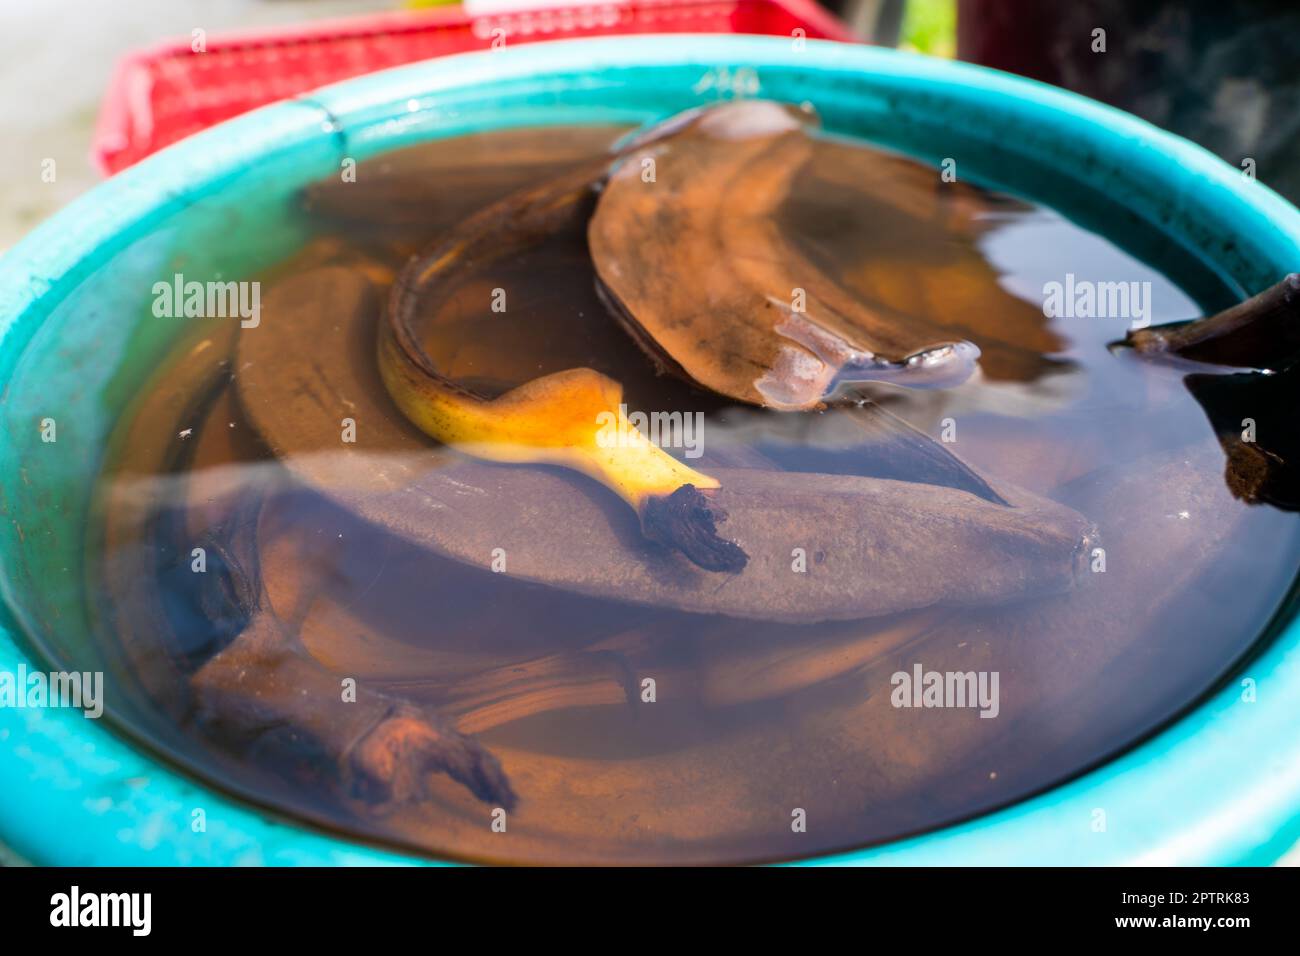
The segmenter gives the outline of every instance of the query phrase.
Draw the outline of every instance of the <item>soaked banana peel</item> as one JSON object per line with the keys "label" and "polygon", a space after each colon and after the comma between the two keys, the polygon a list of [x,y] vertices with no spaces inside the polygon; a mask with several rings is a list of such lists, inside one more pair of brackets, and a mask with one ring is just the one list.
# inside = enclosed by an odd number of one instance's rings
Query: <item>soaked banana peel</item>
{"label": "soaked banana peel", "polygon": [[[277,285],[265,297],[262,324],[239,337],[236,385],[245,414],[266,443],[294,474],[360,516],[424,547],[483,569],[503,557],[506,574],[571,591],[636,604],[795,622],[875,616],[937,604],[985,604],[1071,588],[1093,536],[1088,520],[1066,507],[997,482],[988,486],[1010,506],[952,487],[862,476],[715,468],[714,502],[728,515],[719,528],[749,554],[749,563],[739,576],[704,571],[674,551],[646,540],[635,516],[618,498],[594,483],[552,468],[500,466],[473,460],[444,446],[432,446],[387,399],[371,357],[379,324],[379,297],[364,275],[338,267],[307,272]],[[340,420],[355,421],[355,443],[341,441]]]}
{"label": "soaked banana peel", "polygon": [[[432,302],[447,304],[449,291],[458,289],[458,269],[500,258],[553,237],[574,216],[604,166],[600,159],[484,209],[450,231],[423,256],[411,261],[396,282],[378,342],[377,360],[384,386],[403,414],[427,435],[468,454],[491,461],[556,465],[573,469],[605,485],[636,511],[646,538],[676,549],[705,571],[742,571],[748,558],[738,545],[718,533],[717,522],[726,515],[715,507],[710,492],[717,487],[717,480],[686,466],[643,437],[626,419],[621,384],[591,368],[574,368],[539,377],[496,397],[487,397],[450,378],[422,349],[418,328]],[[603,422],[625,441],[605,442]]]}
{"label": "soaked banana peel", "polygon": [[[431,795],[432,777],[444,774],[480,801],[511,808],[517,799],[496,758],[473,738],[452,728],[437,712],[367,682],[349,702],[340,695],[341,672],[313,655],[299,628],[316,594],[301,590],[289,596],[278,586],[279,606],[273,606],[264,576],[263,553],[277,535],[264,533],[264,501],[293,491],[293,482],[274,462],[259,462],[265,452],[245,427],[230,394],[232,334],[227,330],[199,340],[159,375],[158,387],[147,389],[114,434],[107,473],[117,475],[95,506],[103,516],[107,559],[90,571],[114,598],[95,608],[97,624],[120,647],[141,690],[169,719],[164,736],[182,754],[186,748],[172,737],[178,728],[196,731],[216,746],[221,758],[253,763],[278,788],[291,778],[335,795],[359,814],[368,818]],[[285,568],[310,568],[310,560],[280,561],[272,573],[278,584]],[[203,573],[194,572],[195,545],[205,554]]]}
{"label": "soaked banana peel", "polygon": [[[780,624],[644,612],[613,601],[571,601],[558,589],[533,587],[429,553],[311,495],[282,496],[263,507],[257,541],[268,608],[297,635],[301,647],[334,674],[347,674],[400,698],[429,705],[464,733],[476,733],[539,714],[589,706],[635,707],[639,693],[635,674],[658,674],[663,699],[717,708],[784,696],[843,675],[934,626],[947,612],[931,610],[881,620],[845,622],[810,635]],[[546,622],[558,637],[540,657],[531,635],[507,624],[517,614]],[[321,544],[338,535],[338,547]],[[487,593],[496,599],[466,600]]]}
{"label": "soaked banana peel", "polygon": [[442,140],[413,145],[366,161],[362,172],[353,179],[333,177],[308,186],[302,193],[303,211],[354,239],[374,235],[390,241],[395,237],[415,250],[474,213],[509,194],[515,182],[550,180],[602,153],[627,127],[593,125],[571,128],[561,137],[548,137],[544,147],[539,144],[534,129],[510,129],[484,132],[458,137],[453,151]]}
{"label": "soaked banana peel", "polygon": [[[932,328],[931,335],[971,341],[980,348],[979,369],[985,382],[1033,382],[1069,366],[1063,359],[1051,357],[1067,350],[1068,342],[1052,328],[1041,307],[1005,291],[999,273],[976,245],[997,229],[1031,213],[1032,207],[1007,195],[976,190],[961,179],[946,182],[938,171],[906,158],[870,151],[830,138],[819,138],[778,218],[805,254],[870,309],[902,328]],[[855,196],[852,206],[830,207],[827,196]],[[935,230],[965,241],[934,242]]]}
{"label": "soaked banana peel", "polygon": [[[785,409],[809,409],[826,400],[844,382],[887,381],[918,387],[957,385],[972,373],[980,350],[939,325],[874,310],[809,258],[788,236],[778,216],[797,178],[812,158],[817,143],[809,133],[812,118],[778,103],[758,100],[733,102],[664,123],[672,131],[622,155],[603,188],[587,233],[592,259],[609,302],[642,345],[703,386],[745,402]],[[720,262],[723,268],[703,269],[709,262]]]}
{"label": "soaked banana peel", "polygon": [[[538,452],[564,433],[554,412],[577,400],[575,428],[592,409],[580,401],[589,387],[608,405],[610,380],[552,378],[514,396],[550,411],[516,417],[503,393],[540,354],[493,329],[521,354],[473,381],[491,340],[463,359],[472,403],[439,407],[449,395],[386,385],[374,360],[389,269],[361,261],[377,246],[312,244],[294,263],[304,274],[270,284],[261,327],[206,339],[149,388],[118,429],[126,449],[107,473],[103,606],[113,611],[136,676],[164,699],[177,736],[203,728],[217,759],[197,761],[193,739],[177,750],[196,772],[312,821],[445,855],[526,863],[747,861],[825,851],[914,831],[919,814],[938,825],[1025,796],[1169,717],[1167,687],[1187,701],[1220,670],[1170,665],[1207,650],[1218,628],[1188,626],[1239,600],[1244,569],[1231,548],[1271,519],[1266,509],[1237,509],[1214,471],[1218,453],[1208,435],[1165,434],[1149,419],[1127,439],[1102,420],[1094,428],[1106,456],[1058,418],[999,434],[1002,422],[963,422],[962,452],[993,474],[1013,474],[1064,505],[978,473],[934,442],[869,406],[798,415],[722,407],[722,443],[691,463],[723,534],[748,556],[743,574],[707,571],[676,548],[654,543],[631,507],[638,489]],[[1222,440],[1257,403],[1294,408],[1298,382],[1292,364],[1266,375],[1189,377]],[[894,680],[917,668],[1002,678],[997,721],[962,705],[915,711],[895,702]],[[1262,419],[1254,454],[1279,453],[1279,419]],[[510,808],[509,840],[484,825],[487,806]],[[187,563],[192,544],[207,549],[208,572],[196,577]],[[1107,551],[1095,566],[1097,535],[1074,508],[1100,521]],[[803,807],[814,826],[795,835],[786,814]],[[1256,634],[1273,606],[1254,609],[1242,628]],[[640,695],[646,674],[658,681],[657,707]],[[873,455],[844,452],[858,433]],[[356,700],[340,699],[343,678],[355,679]],[[1113,451],[1124,440],[1135,443],[1134,461]],[[356,821],[327,803],[341,795]],[[1277,489],[1251,483],[1252,501]],[[446,434],[460,450],[428,440]]]}
{"label": "soaked banana peel", "polygon": [[[681,863],[753,859],[755,834],[789,833],[787,826],[771,827],[772,803],[805,806],[819,821],[858,819],[869,804],[868,838],[889,836],[921,796],[956,814],[972,792],[989,806],[1015,798],[1027,783],[1008,769],[1054,760],[1068,773],[1071,757],[1058,752],[1088,714],[1075,699],[1132,650],[1134,629],[1184,599],[1189,575],[1213,562],[1232,532],[1207,446],[1189,463],[1184,453],[1156,456],[1137,475],[1117,483],[1109,475],[1090,482],[1076,503],[1085,511],[1101,510],[1098,497],[1120,503],[1105,527],[1115,567],[1078,596],[1023,605],[846,625],[812,643],[788,627],[698,617],[698,664],[675,670],[664,667],[656,644],[673,636],[662,628],[636,630],[546,657],[498,667],[475,661],[475,647],[458,647],[454,619],[443,644],[427,649],[427,667],[412,671],[412,653],[393,652],[406,674],[385,666],[378,632],[397,603],[402,614],[457,613],[450,604],[397,602],[382,587],[410,588],[418,569],[389,581],[395,555],[383,559],[388,570],[374,587],[361,564],[328,587],[298,624],[304,647],[336,676],[318,684],[308,700],[337,699],[337,674],[356,675],[365,688],[382,681],[387,695],[438,709],[460,734],[493,731],[506,723],[567,708],[602,707],[600,720],[633,734],[624,682],[606,654],[623,655],[636,673],[657,673],[663,700],[729,707],[814,686],[819,709],[792,697],[782,724],[751,723],[745,732],[613,761],[487,737],[520,800],[511,818],[511,862],[617,862],[629,856]],[[414,780],[373,778],[361,766],[348,773],[392,807],[366,831],[438,852],[502,859],[499,837],[483,827],[483,804],[470,790],[438,773],[425,780],[430,800],[399,800]],[[999,720],[981,720],[972,710],[927,711],[926,731],[918,733],[915,713],[892,706],[890,676],[919,662],[945,671],[1001,670],[1005,695]],[[278,619],[292,619],[310,585],[298,550],[284,551],[288,536],[304,539],[307,551],[320,554],[315,523],[263,511],[261,538],[270,604]],[[227,670],[206,675],[210,712],[240,718],[256,715],[264,700],[230,714],[229,705],[250,694]],[[839,785],[810,792],[770,777],[773,752],[782,754],[796,782],[834,773]],[[301,698],[302,680],[272,673],[264,687],[281,686],[286,706]],[[284,658],[285,646],[276,640],[250,661],[256,674]],[[806,835],[791,835],[769,854],[807,852]],[[446,574],[435,557],[413,555],[433,582]],[[357,522],[347,518],[336,528],[352,543]],[[1065,626],[1083,618],[1088,641]],[[1016,740],[1018,762],[1005,757],[1009,739]],[[682,811],[680,792],[691,793],[690,812]],[[332,738],[338,724],[317,723]],[[491,639],[490,623],[478,632]]]}
{"label": "soaked banana peel", "polygon": [[997,603],[1028,594],[1061,593],[1074,587],[1095,540],[1088,520],[1062,505],[1002,488],[1012,507],[993,504],[961,491],[937,486],[862,477],[750,470],[714,470],[722,484],[714,500],[728,515],[726,530],[750,557],[744,573],[719,579],[642,540],[636,525],[612,499],[558,475],[467,463],[430,473],[403,493],[354,501],[353,509],[406,538],[461,561],[488,566],[497,548],[505,558],[507,573],[580,593],[704,613],[793,622],[869,617],[929,606]]}
{"label": "soaked banana peel", "polygon": [[[754,859],[753,834],[780,841],[770,855],[805,853],[808,835],[772,826],[772,806],[804,806],[818,820],[864,819],[868,839],[884,839],[907,821],[918,800],[932,801],[938,814],[960,815],[973,799],[990,808],[1025,795],[1044,764],[1068,774],[1078,756],[1064,745],[1105,717],[1122,723],[1141,699],[1102,709],[1108,685],[1123,694],[1106,676],[1134,660],[1136,628],[1163,619],[1186,600],[1186,589],[1219,555],[1239,524],[1221,509],[1226,492],[1211,470],[1215,449],[1207,442],[1201,447],[1152,456],[1140,475],[1123,480],[1110,473],[1090,482],[1076,503],[1088,511],[1109,500],[1120,506],[1103,529],[1122,562],[1074,597],[949,614],[897,639],[892,632],[801,655],[797,631],[783,648],[745,654],[744,639],[755,637],[751,627],[739,622],[733,652],[698,668],[694,675],[707,699],[742,705],[758,687],[771,694],[786,682],[802,685],[801,671],[842,682],[839,686],[816,683],[821,708],[789,706],[801,719],[781,726],[746,724],[746,733],[613,761],[542,749],[506,748],[500,753],[523,797],[510,851],[515,862],[620,862],[634,845],[642,858],[678,862]],[[972,709],[907,710],[893,706],[891,676],[920,662],[929,669],[956,672],[1001,671],[1002,697],[998,720],[984,720]],[[495,860],[501,854],[477,816],[411,806],[387,821],[412,840],[435,846],[454,845]],[[775,782],[766,769],[773,753],[779,753],[790,775]],[[833,774],[838,785],[810,790],[801,783]],[[841,653],[851,666],[823,667],[816,658]],[[651,660],[629,636],[621,639],[635,660]],[[617,711],[607,708],[602,719],[630,734]],[[465,713],[465,719],[494,721],[487,708]],[[667,700],[678,682],[666,676],[659,684]],[[546,805],[544,817],[530,814],[530,799]],[[683,812],[680,793],[690,793],[690,811]],[[1087,641],[1071,629],[1082,618]],[[627,806],[636,806],[635,824],[629,822]]]}
{"label": "soaked banana peel", "polygon": [[[379,338],[378,361],[384,385],[402,412],[427,435],[489,461],[560,465],[596,479],[636,510],[646,538],[679,551],[707,571],[739,572],[749,559],[744,547],[717,527],[727,514],[716,497],[717,477],[690,469],[640,437],[624,420],[621,384],[589,368],[573,368],[536,379],[493,399],[453,380],[423,352],[418,329],[454,303],[468,273],[553,237],[580,214],[594,189],[601,193],[587,230],[589,249],[606,303],[645,351],[692,382],[737,400],[784,409],[809,409],[823,402],[845,382],[890,381],[917,387],[957,385],[972,373],[979,349],[931,323],[877,312],[816,265],[790,241],[778,215],[796,176],[814,154],[808,115],[774,102],[732,102],[675,116],[622,145],[612,158],[599,158],[492,204],[451,229],[399,276]],[[611,448],[601,444],[592,422],[610,418],[633,441]],[[699,264],[717,260],[726,267],[700,277]],[[666,166],[663,182],[653,173],[658,160]]]}

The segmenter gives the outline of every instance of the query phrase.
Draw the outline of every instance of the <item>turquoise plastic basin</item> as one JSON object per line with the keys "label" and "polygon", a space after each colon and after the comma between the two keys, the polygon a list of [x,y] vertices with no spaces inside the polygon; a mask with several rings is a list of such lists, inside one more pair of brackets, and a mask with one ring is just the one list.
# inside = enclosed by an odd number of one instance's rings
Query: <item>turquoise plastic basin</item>
{"label": "turquoise plastic basin", "polygon": [[[829,128],[873,139],[931,161],[957,155],[965,175],[1053,204],[1171,274],[1194,272],[1214,279],[1190,293],[1204,300],[1261,289],[1300,265],[1300,213],[1274,193],[1192,144],[1127,115],[1063,91],[984,69],[864,47],[777,38],[672,36],[574,41],[447,58],[361,78],[249,114],[171,147],[97,188],[33,232],[0,263],[0,553],[8,609],[0,620],[0,671],[38,666],[18,627],[38,593],[66,629],[64,651],[74,647],[85,512],[95,457],[131,390],[122,363],[145,367],[165,349],[165,337],[117,317],[149,291],[121,286],[122,270],[137,260],[140,275],[155,275],[179,247],[190,250],[185,272],[238,273],[288,253],[302,236],[289,199],[299,185],[336,172],[343,157],[359,158],[419,140],[511,125],[650,120],[716,98],[754,94],[815,105]],[[1190,712],[1112,761],[1007,809],[915,838],[818,862],[913,864],[1266,864],[1300,841],[1300,632],[1294,599],[1264,648]],[[47,864],[317,864],[418,862],[412,858],[301,827],[208,790],[77,711],[0,709],[0,843],[19,858]],[[75,410],[54,447],[35,444],[43,396],[6,388],[16,369],[49,368],[41,380]],[[206,832],[191,831],[191,808],[206,810]],[[1107,811],[1106,832],[1092,832],[1093,808]],[[1253,679],[1257,699],[1245,702],[1239,684]]]}

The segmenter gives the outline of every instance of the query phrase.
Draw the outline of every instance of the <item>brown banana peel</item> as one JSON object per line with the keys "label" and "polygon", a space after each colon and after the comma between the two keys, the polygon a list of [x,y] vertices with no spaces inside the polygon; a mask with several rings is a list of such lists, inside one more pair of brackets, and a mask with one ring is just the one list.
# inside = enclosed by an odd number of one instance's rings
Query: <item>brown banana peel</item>
{"label": "brown banana peel", "polygon": [[423,351],[415,331],[415,321],[428,303],[422,295],[427,288],[454,285],[450,272],[463,263],[501,255],[552,235],[573,213],[604,165],[592,163],[481,211],[452,232],[421,259],[413,261],[395,284],[387,318],[379,333],[378,362],[384,386],[402,412],[426,434],[461,452],[491,461],[556,465],[573,469],[604,484],[636,510],[647,538],[676,549],[707,571],[739,572],[747,562],[743,550],[717,533],[717,523],[726,517],[706,492],[717,488],[717,481],[681,463],[645,438],[626,418],[620,384],[590,368],[573,369],[536,379],[493,399],[478,395],[442,374]]}
{"label": "brown banana peel", "polygon": [[[613,158],[601,158],[509,196],[472,216],[409,265],[395,286],[377,352],[385,386],[403,413],[429,436],[478,458],[501,462],[559,464],[601,481],[637,511],[647,538],[676,549],[705,570],[738,572],[747,564],[745,550],[718,533],[717,479],[687,467],[641,437],[625,418],[620,385],[592,369],[573,369],[530,382],[494,399],[475,394],[440,371],[423,351],[416,331],[419,320],[451,302],[460,268],[483,263],[544,240],[573,218],[594,187],[602,190],[588,229],[588,244],[607,303],[645,350],[695,383],[745,402],[785,409],[808,409],[822,402],[845,381],[892,380],[915,386],[957,384],[972,372],[979,349],[932,326],[875,313],[808,259],[784,234],[777,212],[814,148],[807,114],[769,101],[739,101],[676,116],[625,144]],[[610,418],[631,441],[601,446],[596,421]],[[643,181],[644,163],[661,162],[663,180]],[[700,264],[721,260],[725,269],[706,271],[707,283],[699,287]],[[794,306],[788,301],[796,290],[804,301]]]}
{"label": "brown banana peel", "polygon": [[[95,591],[114,596],[97,608],[97,622],[130,662],[132,676],[170,724],[168,732],[189,726],[217,743],[219,752],[258,763],[282,779],[306,753],[318,758],[311,770],[360,814],[375,815],[429,795],[430,776],[444,772],[485,803],[512,808],[516,797],[495,756],[432,710],[363,684],[351,702],[340,697],[340,674],[310,656],[290,626],[301,618],[312,595],[294,595],[294,608],[273,610],[262,582],[260,513],[262,496],[286,491],[286,475],[273,464],[253,464],[263,451],[240,417],[229,385],[232,336],[228,331],[198,338],[180,358],[161,371],[114,433],[99,508],[104,517],[104,561],[97,563]],[[198,543],[207,552],[205,574],[191,571],[191,548]],[[211,466],[233,460],[243,472]]]}
{"label": "brown banana peel", "polygon": [[[751,559],[743,574],[719,578],[648,540],[625,502],[590,482],[576,481],[555,469],[503,467],[430,446],[399,412],[374,391],[375,365],[362,359],[373,352],[380,305],[366,278],[345,269],[332,268],[297,275],[267,292],[261,326],[240,337],[237,388],[248,419],[290,470],[352,512],[417,544],[470,566],[487,567],[499,548],[509,576],[626,603],[791,622],[879,616],[931,605],[989,604],[1073,587],[1080,560],[1094,540],[1090,523],[1075,511],[999,481],[979,482],[935,470],[935,480],[955,481],[961,488],[869,476],[713,468],[712,502],[730,513],[727,528]],[[349,413],[360,423],[356,444],[339,445],[337,421]],[[906,470],[904,460],[891,465],[898,474]],[[808,571],[794,570],[803,554]]]}
{"label": "brown banana peel", "polygon": [[[621,157],[604,187],[587,232],[592,259],[611,305],[646,349],[665,356],[690,379],[720,393],[748,403],[786,409],[810,409],[825,401],[844,382],[887,381],[918,387],[957,385],[973,372],[979,349],[938,326],[874,311],[811,260],[787,235],[777,214],[815,150],[810,116],[776,102],[739,101],[705,110],[671,134],[649,142]],[[652,161],[655,176],[648,182],[644,172]]]}

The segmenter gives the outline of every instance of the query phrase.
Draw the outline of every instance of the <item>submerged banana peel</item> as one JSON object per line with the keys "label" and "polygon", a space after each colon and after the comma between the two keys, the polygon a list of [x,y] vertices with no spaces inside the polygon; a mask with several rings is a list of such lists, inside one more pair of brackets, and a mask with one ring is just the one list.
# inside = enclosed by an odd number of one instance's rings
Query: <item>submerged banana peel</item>
{"label": "submerged banana peel", "polygon": [[948,326],[874,309],[802,251],[781,223],[780,212],[818,148],[809,114],[774,101],[739,100],[666,121],[661,128],[672,132],[636,145],[611,171],[589,225],[588,242],[605,301],[641,346],[703,386],[746,403],[790,410],[808,410],[829,399],[843,382],[886,381],[909,387],[947,387],[961,384],[973,373],[980,350]]}
{"label": "submerged banana peel", "polygon": [[[722,487],[702,491],[711,508],[730,512],[724,530],[750,558],[742,574],[716,575],[647,540],[627,503],[594,480],[572,480],[551,467],[523,468],[488,464],[431,442],[387,396],[376,360],[380,306],[368,279],[351,268],[336,266],[299,273],[268,290],[260,328],[239,336],[236,384],[241,405],[254,431],[295,476],[351,513],[397,537],[470,567],[482,568],[497,547],[509,554],[509,578],[630,605],[798,624],[873,617],[934,605],[993,604],[1066,590],[1076,584],[1078,556],[1094,546],[1087,520],[1067,508],[993,480],[984,481],[954,461],[946,468],[921,440],[894,442],[887,420],[873,418],[855,445],[854,414],[842,409],[833,418],[847,426],[829,445],[844,451],[810,460],[817,474],[783,470],[772,464],[721,463],[707,469]],[[798,422],[834,424],[830,416],[766,416],[791,428],[790,440],[799,444]],[[345,413],[361,423],[355,444],[339,445],[337,423]],[[808,574],[791,573],[792,546],[807,555]],[[872,477],[842,469],[851,460]]]}
{"label": "submerged banana peel", "polygon": [[622,387],[614,380],[590,368],[571,369],[532,380],[491,400],[478,395],[439,372],[421,346],[413,328],[420,310],[431,305],[421,297],[430,288],[444,292],[431,306],[445,302],[450,270],[462,263],[495,259],[552,235],[576,214],[607,163],[603,158],[529,190],[517,193],[469,218],[423,257],[412,262],[395,285],[386,321],[381,326],[378,348],[379,369],[386,389],[407,418],[429,436],[474,457],[497,462],[548,464],[569,468],[605,484],[637,512],[646,538],[677,550],[706,571],[739,572],[748,560],[742,549],[717,534],[717,524],[726,514],[712,506],[704,491],[718,488],[718,481],[684,465],[650,442],[629,422],[622,405]]}
{"label": "submerged banana peel", "polygon": [[[780,249],[789,257],[795,252],[780,243],[772,213],[808,153],[811,141],[801,134],[805,118],[775,103],[735,104],[681,114],[628,141],[613,156],[599,157],[532,188],[521,190],[471,216],[407,268],[396,283],[379,342],[379,365],[386,388],[406,417],[428,435],[469,455],[498,462],[551,464],[570,468],[605,484],[638,512],[645,537],[678,550],[706,570],[738,572],[747,564],[744,550],[717,534],[717,521],[724,517],[705,493],[719,482],[676,461],[638,433],[621,410],[622,386],[591,368],[572,369],[535,380],[493,399],[475,394],[436,369],[415,332],[418,319],[448,302],[457,287],[456,267],[500,260],[507,253],[544,241],[573,220],[620,160],[682,136],[690,143],[701,125],[729,140],[732,173],[738,158],[777,150],[747,191],[762,197],[727,235],[725,252],[753,289],[764,283],[770,270],[782,268],[767,255],[754,260],[749,250]],[[787,407],[811,407],[829,390],[832,374],[859,361],[876,368],[876,358],[849,346],[836,332],[790,313],[775,332],[794,340],[777,346],[758,392],[711,376],[686,361],[691,379],[743,401]],[[646,340],[644,317],[627,315],[624,299],[609,299],[628,330],[648,352],[674,362],[687,350],[669,322]],[[950,364],[947,348],[908,356],[901,367]],[[698,327],[682,333],[711,357],[720,351]],[[604,259],[605,233],[593,222],[589,237],[598,268]],[[719,179],[739,179],[704,167],[698,186],[707,193]],[[623,439],[607,445],[600,440],[602,422]],[[832,316],[854,311],[848,299],[824,310]],[[618,286],[607,267],[599,270],[605,287]],[[680,296],[691,283],[677,283],[670,293]],[[830,282],[818,282],[825,295],[839,288]],[[751,309],[756,303],[732,301],[731,305]],[[813,277],[817,271],[807,265],[800,274]],[[812,364],[823,371],[808,381]],[[694,230],[713,239],[713,230]]]}
{"label": "submerged banana peel", "polygon": [[[420,323],[450,305],[467,267],[476,269],[549,238],[583,214],[595,190],[604,188],[586,235],[606,303],[644,350],[697,384],[744,402],[790,409],[812,409],[844,379],[891,379],[915,386],[958,383],[972,371],[979,350],[933,329],[878,316],[798,252],[781,234],[776,213],[813,149],[806,114],[774,102],[735,102],[680,114],[631,139],[614,152],[509,196],[465,220],[407,267],[395,285],[379,344],[379,364],[386,388],[406,417],[428,435],[467,454],[492,461],[551,464],[570,468],[604,483],[637,511],[646,537],[679,550],[698,566],[713,571],[740,571],[748,559],[739,546],[718,536],[717,521],[724,516],[706,494],[719,482],[674,460],[631,428],[621,410],[621,385],[591,368],[572,369],[535,380],[495,398],[474,394],[435,367],[415,332]],[[647,190],[635,175],[642,159],[662,153],[674,166],[664,185]],[[697,288],[695,268],[720,253],[729,265],[723,277],[712,276]],[[781,296],[808,285],[809,314],[783,306]],[[606,445],[598,439],[602,420],[628,439]]]}
{"label": "submerged banana peel", "polygon": [[473,457],[499,462],[548,464],[571,468],[606,485],[637,511],[646,537],[679,550],[695,564],[709,571],[740,571],[748,557],[735,543],[718,537],[715,522],[726,515],[712,506],[703,491],[720,487],[718,481],[681,463],[648,440],[628,419],[622,404],[622,386],[607,376],[588,368],[572,369],[538,378],[490,400],[481,399],[417,363],[387,327],[380,337],[380,368],[385,387],[405,416],[428,435]]}
{"label": "submerged banana peel", "polygon": [[[637,512],[646,538],[679,551],[695,564],[709,571],[740,572],[748,561],[741,547],[717,535],[717,524],[726,514],[712,505],[705,491],[719,487],[717,481],[676,461],[633,428],[622,409],[622,386],[591,368],[572,369],[535,379],[493,399],[477,395],[440,372],[421,346],[414,327],[421,312],[446,302],[456,286],[451,270],[460,265],[495,260],[550,237],[579,214],[594,185],[603,179],[610,160],[602,157],[539,185],[516,193],[468,218],[423,256],[412,261],[395,283],[386,319],[380,326],[378,362],[385,387],[405,416],[424,433],[464,453],[490,461],[558,465],[588,476],[609,487]],[[612,427],[617,441],[602,441]]]}

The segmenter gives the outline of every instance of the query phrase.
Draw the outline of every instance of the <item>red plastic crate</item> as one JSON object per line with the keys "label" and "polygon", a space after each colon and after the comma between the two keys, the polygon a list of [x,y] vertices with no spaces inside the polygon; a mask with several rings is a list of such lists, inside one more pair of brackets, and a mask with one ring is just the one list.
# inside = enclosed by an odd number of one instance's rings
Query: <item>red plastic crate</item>
{"label": "red plastic crate", "polygon": [[101,109],[92,146],[92,156],[99,169],[109,175],[194,132],[257,107],[357,75],[441,55],[491,48],[495,36],[509,44],[581,37],[647,33],[732,33],[790,35],[801,28],[809,38],[855,41],[847,27],[811,0],[633,0],[625,2],[471,15],[458,6],[320,22],[281,30],[207,37],[204,53],[193,52],[190,39],[175,40],[129,55],[119,63]]}

